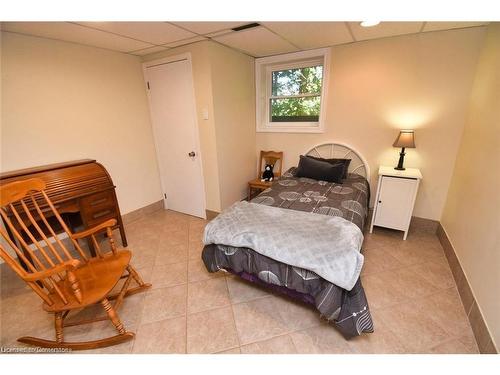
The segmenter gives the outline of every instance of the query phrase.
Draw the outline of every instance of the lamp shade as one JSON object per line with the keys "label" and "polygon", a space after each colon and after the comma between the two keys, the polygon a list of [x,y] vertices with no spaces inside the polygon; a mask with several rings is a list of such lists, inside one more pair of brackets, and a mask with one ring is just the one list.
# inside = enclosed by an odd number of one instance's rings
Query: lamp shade
{"label": "lamp shade", "polygon": [[393,147],[410,148],[415,148],[415,144],[414,131],[412,130],[400,130],[400,132],[393,145]]}

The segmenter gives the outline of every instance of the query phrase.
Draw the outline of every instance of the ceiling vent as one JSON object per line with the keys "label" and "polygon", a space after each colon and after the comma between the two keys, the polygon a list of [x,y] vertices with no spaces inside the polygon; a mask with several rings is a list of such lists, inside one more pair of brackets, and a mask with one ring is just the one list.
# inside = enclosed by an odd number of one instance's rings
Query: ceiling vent
{"label": "ceiling vent", "polygon": [[247,24],[233,28],[231,29],[234,31],[239,31],[247,29],[254,28],[260,26],[260,24],[258,23],[250,23],[248,24]]}

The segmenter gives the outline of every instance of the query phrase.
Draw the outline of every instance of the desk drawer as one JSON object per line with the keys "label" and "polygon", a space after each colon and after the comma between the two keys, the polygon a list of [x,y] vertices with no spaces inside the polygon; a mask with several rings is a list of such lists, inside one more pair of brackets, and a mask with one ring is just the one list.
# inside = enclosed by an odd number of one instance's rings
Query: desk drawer
{"label": "desk drawer", "polygon": [[88,196],[80,199],[81,213],[88,225],[92,226],[112,218],[116,218],[118,215],[114,197],[112,191],[105,191]]}

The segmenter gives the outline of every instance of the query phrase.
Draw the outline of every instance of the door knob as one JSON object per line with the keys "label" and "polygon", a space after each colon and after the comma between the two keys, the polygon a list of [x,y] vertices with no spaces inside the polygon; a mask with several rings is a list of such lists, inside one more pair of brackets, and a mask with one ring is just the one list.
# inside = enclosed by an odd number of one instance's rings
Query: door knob
{"label": "door knob", "polygon": [[194,158],[196,155],[194,151],[192,151],[187,155],[190,157]]}

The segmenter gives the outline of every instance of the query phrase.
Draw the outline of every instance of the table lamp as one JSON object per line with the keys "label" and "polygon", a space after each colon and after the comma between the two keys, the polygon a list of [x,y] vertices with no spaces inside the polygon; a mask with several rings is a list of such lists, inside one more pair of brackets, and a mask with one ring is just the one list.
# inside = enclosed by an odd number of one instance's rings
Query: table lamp
{"label": "table lamp", "polygon": [[398,164],[394,169],[397,170],[406,170],[403,166],[405,153],[405,148],[415,148],[414,130],[401,130],[392,147],[402,147]]}

